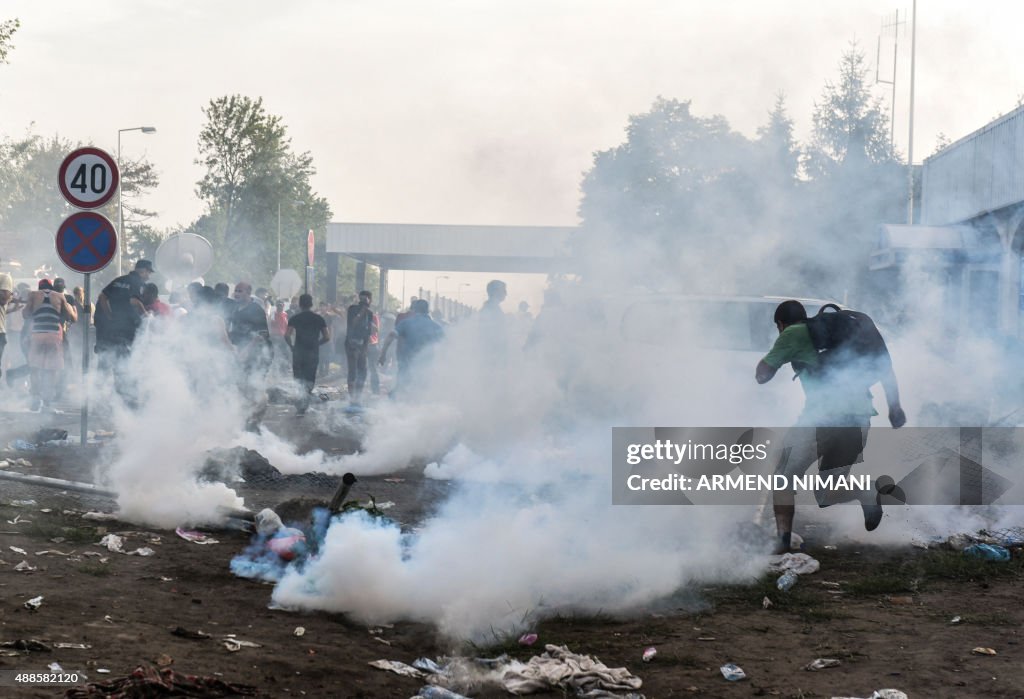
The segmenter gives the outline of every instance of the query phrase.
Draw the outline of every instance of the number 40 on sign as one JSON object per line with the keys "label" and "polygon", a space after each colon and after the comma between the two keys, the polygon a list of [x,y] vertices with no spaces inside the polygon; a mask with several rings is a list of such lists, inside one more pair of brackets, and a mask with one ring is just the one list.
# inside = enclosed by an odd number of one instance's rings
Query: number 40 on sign
{"label": "number 40 on sign", "polygon": [[119,173],[116,162],[109,154],[102,150],[91,147],[76,149],[64,159],[59,170],[59,188],[65,199],[73,206],[83,209],[96,209],[108,203],[116,192],[119,181]]}

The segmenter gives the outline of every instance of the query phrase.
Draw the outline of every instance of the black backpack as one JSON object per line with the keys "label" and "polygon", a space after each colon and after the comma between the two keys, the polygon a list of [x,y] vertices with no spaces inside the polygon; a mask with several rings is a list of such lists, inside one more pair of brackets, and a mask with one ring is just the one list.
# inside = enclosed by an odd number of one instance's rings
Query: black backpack
{"label": "black backpack", "polygon": [[818,313],[805,321],[814,347],[818,350],[820,365],[817,373],[825,373],[857,363],[870,377],[879,378],[891,368],[891,359],[885,342],[875,324],[867,314],[840,308],[835,304],[830,303],[822,306]]}

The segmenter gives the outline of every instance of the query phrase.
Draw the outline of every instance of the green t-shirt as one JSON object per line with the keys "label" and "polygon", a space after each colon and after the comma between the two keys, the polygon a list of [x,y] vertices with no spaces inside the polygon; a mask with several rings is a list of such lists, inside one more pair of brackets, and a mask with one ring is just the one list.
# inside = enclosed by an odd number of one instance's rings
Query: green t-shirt
{"label": "green t-shirt", "polygon": [[844,418],[876,415],[872,402],[869,386],[841,384],[837,381],[821,377],[814,371],[820,367],[819,355],[812,342],[807,326],[803,323],[796,323],[785,328],[762,361],[769,366],[777,370],[787,363],[803,364],[798,372],[805,395],[805,404],[800,422],[806,424],[818,424]]}

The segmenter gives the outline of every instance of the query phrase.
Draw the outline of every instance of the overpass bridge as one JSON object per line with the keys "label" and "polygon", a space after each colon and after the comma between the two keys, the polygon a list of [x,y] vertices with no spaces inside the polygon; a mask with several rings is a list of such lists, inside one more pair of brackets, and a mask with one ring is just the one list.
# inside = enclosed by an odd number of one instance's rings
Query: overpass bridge
{"label": "overpass bridge", "polygon": [[377,266],[382,274],[378,299],[387,299],[386,277],[389,270],[552,274],[573,271],[569,240],[577,228],[550,226],[501,226],[338,222],[327,225],[326,245],[328,268],[327,299],[337,300],[336,282],[339,257],[343,255],[356,260],[356,286],[361,289],[365,284],[365,269],[367,264]]}

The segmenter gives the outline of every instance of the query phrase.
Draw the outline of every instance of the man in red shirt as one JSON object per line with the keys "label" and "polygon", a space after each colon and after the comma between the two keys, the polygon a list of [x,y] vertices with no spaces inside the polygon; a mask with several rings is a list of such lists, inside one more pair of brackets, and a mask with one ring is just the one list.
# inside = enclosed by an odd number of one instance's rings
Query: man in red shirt
{"label": "man in red shirt", "polygon": [[159,289],[155,283],[146,283],[143,288],[142,297],[142,302],[147,312],[160,317],[171,317],[173,314],[173,309],[159,298]]}

